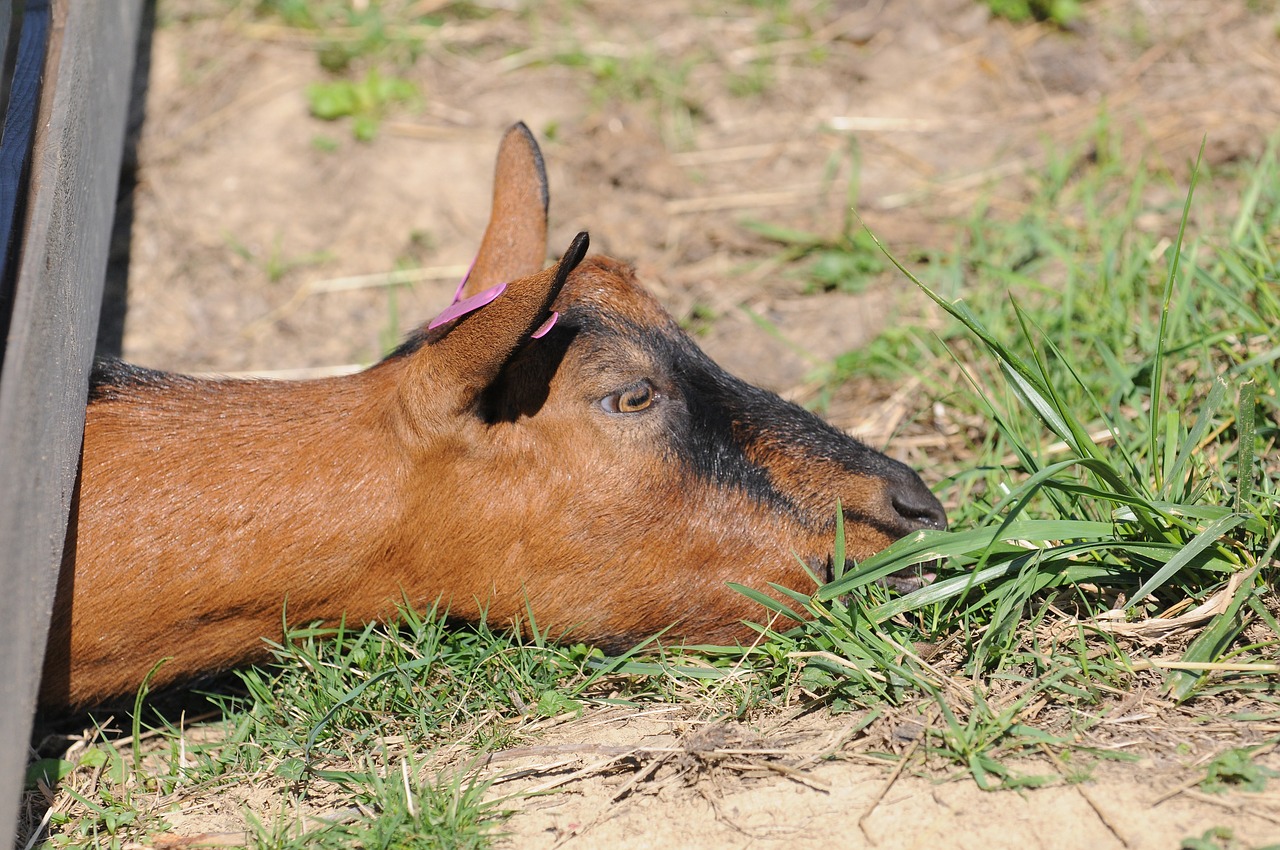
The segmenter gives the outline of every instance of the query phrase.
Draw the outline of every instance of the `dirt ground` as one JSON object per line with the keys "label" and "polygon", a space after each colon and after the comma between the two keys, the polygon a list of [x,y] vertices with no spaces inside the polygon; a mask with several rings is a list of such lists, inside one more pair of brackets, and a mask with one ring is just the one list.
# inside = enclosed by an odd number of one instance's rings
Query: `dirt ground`
{"label": "dirt ground", "polygon": [[[421,57],[402,74],[419,85],[423,102],[388,114],[374,143],[354,142],[349,126],[310,118],[304,88],[321,78],[314,39],[221,1],[162,0],[139,150],[122,354],[146,366],[200,372],[318,374],[368,363],[404,332],[445,306],[485,227],[494,148],[505,126],[523,119],[542,140],[550,175],[553,251],[587,229],[595,250],[628,260],[677,316],[706,319],[701,341],[732,372],[793,397],[811,392],[814,367],[862,343],[895,318],[925,310],[900,278],[884,276],[859,293],[809,293],[774,262],[778,250],[741,226],[749,218],[834,236],[840,229],[850,179],[858,179],[858,207],[868,224],[900,254],[952,244],[956,224],[982,195],[997,209],[1016,214],[1048,141],[1074,143],[1105,107],[1131,156],[1157,157],[1182,174],[1207,133],[1210,165],[1257,158],[1280,123],[1280,12],[1274,2],[1094,1],[1071,31],[994,20],[973,0],[795,2],[777,40],[758,39],[767,4],[726,7],[675,0],[540,4],[446,24],[426,34]],[[1245,847],[1280,842],[1280,792],[1215,799],[1183,786],[1223,740],[1206,738],[1185,752],[1160,754],[1147,745],[1134,764],[1100,763],[1091,782],[993,795],[968,782],[900,776],[855,754],[781,769],[701,764],[697,783],[679,777],[683,756],[670,756],[644,785],[612,802],[628,778],[599,768],[555,794],[526,801],[508,826],[511,847],[767,847],[798,842],[811,846],[1042,848],[1172,847],[1213,827],[1229,827]],[[524,760],[565,759],[568,773],[618,755],[607,748],[687,748],[690,723],[606,714],[548,732]],[[648,65],[658,91],[632,99],[607,89],[584,68],[555,59],[577,49]],[[877,404],[891,389],[838,396],[830,414],[842,426],[874,432]],[[788,746],[796,753],[838,753],[839,718]],[[412,287],[388,287],[386,274],[409,268]],[[676,94],[663,90],[662,70],[680,70]],[[753,74],[765,74],[761,92],[734,89]],[[195,818],[180,828],[186,834],[220,830]],[[925,454],[897,450],[930,478]]]}
{"label": "dirt ground", "polygon": [[[1197,848],[1274,848],[1280,838],[1280,793],[1273,786],[1266,792],[1204,793],[1197,784],[1210,757],[1226,745],[1275,735],[1280,725],[1208,723],[1189,733],[1178,712],[1147,694],[1103,724],[1088,742],[1110,756],[1070,763],[1032,758],[1015,762],[1020,776],[1047,778],[1045,786],[998,792],[982,791],[962,769],[926,764],[915,747],[921,728],[909,719],[889,726],[894,742],[857,733],[863,716],[816,713],[767,719],[748,725],[696,718],[683,706],[596,709],[580,717],[535,721],[527,728],[528,744],[495,753],[480,766],[465,752],[454,763],[493,783],[488,798],[515,814],[502,823],[499,848],[562,848],[753,848],[796,847],[1063,850],[1163,850],[1216,833],[1218,838]],[[248,784],[195,797],[166,817],[174,830],[155,841],[170,850],[239,844],[247,810],[264,822],[279,815],[278,789]],[[321,820],[360,816],[357,811],[324,800],[322,793],[303,807],[307,815]],[[910,767],[899,774],[869,751],[903,752]],[[1262,767],[1280,769],[1280,751],[1272,749],[1255,760]],[[1082,770],[1088,781],[1063,782]]]}
{"label": "dirt ground", "polygon": [[[606,711],[548,733],[501,767],[508,775],[525,766],[536,778],[511,784],[519,791],[539,790],[580,773],[587,779],[566,783],[562,792],[519,802],[520,813],[507,822],[511,848],[609,847],[629,850],[650,847],[773,847],[984,848],[1169,848],[1216,827],[1228,827],[1240,846],[1262,846],[1280,841],[1280,793],[1211,796],[1185,786],[1196,756],[1162,753],[1144,733],[1108,743],[1115,753],[1134,746],[1133,763],[1094,763],[1087,782],[1005,792],[984,792],[963,772],[919,774],[919,765],[900,776],[845,742],[859,718],[822,716],[754,728]],[[1020,773],[1053,777],[1069,769],[1046,761],[1019,764]],[[1280,765],[1280,752],[1272,752],[1258,763]]]}

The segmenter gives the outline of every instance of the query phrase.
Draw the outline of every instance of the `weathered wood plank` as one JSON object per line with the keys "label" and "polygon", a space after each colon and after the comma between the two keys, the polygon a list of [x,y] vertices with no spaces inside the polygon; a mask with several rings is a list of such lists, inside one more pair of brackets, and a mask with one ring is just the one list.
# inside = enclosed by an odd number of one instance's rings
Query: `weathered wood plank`
{"label": "weathered wood plank", "polygon": [[142,0],[55,0],[30,176],[17,279],[0,381],[0,596],[0,618],[6,638],[0,657],[0,840],[12,840],[42,658],[78,462],[87,389],[119,167]]}

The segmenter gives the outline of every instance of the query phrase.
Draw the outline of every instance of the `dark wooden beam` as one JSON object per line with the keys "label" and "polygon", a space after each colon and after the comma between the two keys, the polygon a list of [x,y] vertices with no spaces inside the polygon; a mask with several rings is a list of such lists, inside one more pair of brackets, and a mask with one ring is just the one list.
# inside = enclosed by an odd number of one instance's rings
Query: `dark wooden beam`
{"label": "dark wooden beam", "polygon": [[[38,101],[21,228],[15,228],[16,267],[0,382],[0,614],[4,637],[0,661],[0,841],[12,842],[49,619],[79,459],[86,397],[116,192],[142,0],[53,0],[42,86]],[[48,0],[29,0],[22,24],[27,25]],[[15,69],[15,92],[22,65]]]}

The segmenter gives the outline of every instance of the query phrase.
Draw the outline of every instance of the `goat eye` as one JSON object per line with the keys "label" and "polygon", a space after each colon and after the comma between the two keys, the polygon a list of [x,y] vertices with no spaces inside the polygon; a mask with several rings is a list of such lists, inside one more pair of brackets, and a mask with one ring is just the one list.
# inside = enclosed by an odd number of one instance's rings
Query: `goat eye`
{"label": "goat eye", "polygon": [[633,413],[642,411],[651,406],[655,396],[654,387],[647,381],[641,381],[620,391],[605,397],[600,403],[607,412],[614,413]]}

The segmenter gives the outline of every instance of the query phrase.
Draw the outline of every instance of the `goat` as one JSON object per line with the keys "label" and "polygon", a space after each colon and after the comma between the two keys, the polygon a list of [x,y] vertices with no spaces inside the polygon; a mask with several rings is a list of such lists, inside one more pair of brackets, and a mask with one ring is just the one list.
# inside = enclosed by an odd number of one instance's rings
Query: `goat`
{"label": "goat", "polygon": [[528,608],[542,628],[616,652],[670,626],[671,637],[730,644],[755,635],[745,624],[762,610],[726,584],[813,588],[804,564],[829,578],[837,499],[843,508],[849,558],[864,559],[912,530],[945,527],[944,509],[914,472],[796,406],[727,374],[707,358],[621,262],[586,256],[588,234],[580,233],[557,263],[545,270],[548,192],[541,152],[526,126],[508,129],[498,153],[491,217],[474,265],[450,307],[375,366],[348,377],[294,382],[195,378],[100,360],[91,377],[80,474],[46,653],[40,700],[46,706],[82,706],[135,690],[159,658],[170,657],[151,680],[157,686],[240,665],[265,656],[264,636],[279,632],[282,605],[292,621],[370,621],[394,614],[396,603],[441,604],[455,618],[507,623]]}

